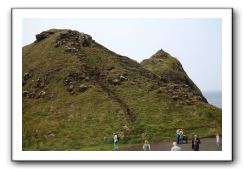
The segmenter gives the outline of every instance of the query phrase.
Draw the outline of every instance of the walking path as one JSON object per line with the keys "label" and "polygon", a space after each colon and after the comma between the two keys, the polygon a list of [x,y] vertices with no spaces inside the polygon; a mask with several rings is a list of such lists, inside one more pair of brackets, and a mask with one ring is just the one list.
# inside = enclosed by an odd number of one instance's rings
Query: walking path
{"label": "walking path", "polygon": [[[200,147],[200,151],[217,151],[216,140],[215,136],[213,139],[213,137],[211,138],[200,138],[201,142]],[[160,143],[155,143],[151,144],[149,143],[151,147],[151,151],[170,151],[172,146],[172,142],[158,142]],[[180,146],[182,151],[192,151],[191,146],[192,146],[191,141],[192,140],[188,140],[188,144],[181,144],[177,145]],[[141,146],[131,147],[123,150],[126,151],[142,151],[142,145]],[[220,143],[219,150],[221,151],[222,149],[221,145]],[[222,143],[221,141],[221,137],[219,142]]]}

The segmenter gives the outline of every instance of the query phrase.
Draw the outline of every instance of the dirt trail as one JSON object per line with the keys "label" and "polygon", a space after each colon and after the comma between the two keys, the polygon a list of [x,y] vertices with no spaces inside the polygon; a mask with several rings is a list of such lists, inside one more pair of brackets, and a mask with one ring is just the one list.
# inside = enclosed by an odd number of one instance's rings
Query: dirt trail
{"label": "dirt trail", "polygon": [[[217,151],[216,140],[216,138],[203,138],[202,137],[200,147],[200,151]],[[150,144],[151,148],[151,151],[170,151],[172,146],[172,142],[160,142],[158,143],[154,143]],[[192,151],[191,146],[191,140],[188,140],[188,144],[181,144],[177,145],[180,146],[182,151]],[[125,151],[142,151],[142,146],[135,146],[137,147],[133,147],[125,149],[123,150]],[[219,149],[221,152],[222,148],[221,146],[222,141],[220,137],[220,144]]]}

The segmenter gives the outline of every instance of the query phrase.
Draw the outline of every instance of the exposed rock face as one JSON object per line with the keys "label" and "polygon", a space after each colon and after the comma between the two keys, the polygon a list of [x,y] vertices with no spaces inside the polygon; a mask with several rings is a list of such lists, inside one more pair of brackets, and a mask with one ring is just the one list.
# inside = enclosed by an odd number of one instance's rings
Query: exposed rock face
{"label": "exposed rock face", "polygon": [[78,33],[80,32],[76,31],[69,30],[65,32],[60,34],[60,36],[56,39],[56,43],[55,43],[54,47],[59,47],[63,45],[67,46],[66,51],[66,52],[70,52],[72,53],[76,52],[82,47],[91,47],[94,43],[91,36],[83,33]]}
{"label": "exposed rock face", "polygon": [[36,35],[36,42],[35,40],[36,43],[41,41],[42,40],[47,38],[51,35],[55,33],[56,32],[54,32],[50,30],[51,31],[44,31],[39,34]]}

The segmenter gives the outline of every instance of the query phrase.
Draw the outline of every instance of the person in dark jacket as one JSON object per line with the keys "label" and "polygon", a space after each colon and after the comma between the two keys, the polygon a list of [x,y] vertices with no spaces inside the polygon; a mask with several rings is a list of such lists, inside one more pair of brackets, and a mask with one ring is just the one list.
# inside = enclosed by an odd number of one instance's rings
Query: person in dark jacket
{"label": "person in dark jacket", "polygon": [[193,151],[199,151],[199,149],[200,139],[196,136],[198,135],[194,135],[194,138],[192,140],[192,147]]}

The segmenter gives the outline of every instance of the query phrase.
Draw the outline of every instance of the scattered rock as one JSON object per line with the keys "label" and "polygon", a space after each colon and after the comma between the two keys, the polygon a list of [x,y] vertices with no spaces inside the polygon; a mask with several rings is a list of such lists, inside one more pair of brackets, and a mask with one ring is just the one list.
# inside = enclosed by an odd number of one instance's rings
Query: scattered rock
{"label": "scattered rock", "polygon": [[113,79],[112,82],[113,85],[119,85],[120,84],[120,80],[118,79]]}
{"label": "scattered rock", "polygon": [[36,87],[40,88],[44,88],[45,86],[45,85],[44,81],[39,78],[36,80]]}
{"label": "scattered rock", "polygon": [[68,47],[65,49],[65,52],[70,53],[74,53],[78,52],[78,49],[77,49],[73,47],[74,48]]}
{"label": "scattered rock", "polygon": [[27,72],[25,73],[24,74],[23,79],[27,81],[27,80],[31,78],[31,74]]}
{"label": "scattered rock", "polygon": [[114,69],[114,67],[112,66],[110,67],[106,70],[110,71]]}
{"label": "scattered rock", "polygon": [[172,99],[177,100],[179,99],[179,96],[178,95],[174,95],[173,94]]}
{"label": "scattered rock", "polygon": [[88,86],[82,84],[82,85],[79,86],[79,91],[82,92],[86,91],[88,88]]}
{"label": "scattered rock", "polygon": [[67,88],[68,93],[69,92],[72,92],[74,88],[73,84],[70,84]]}
{"label": "scattered rock", "polygon": [[165,87],[160,87],[157,91],[157,93],[163,93],[168,89]]}
{"label": "scattered rock", "polygon": [[22,94],[23,97],[27,97],[29,93],[29,91],[23,91]]}
{"label": "scattered rock", "polygon": [[45,91],[40,91],[38,95],[37,94],[37,98],[41,98],[45,97],[46,93]]}
{"label": "scattered rock", "polygon": [[119,77],[120,81],[122,81],[129,80],[127,78],[122,75]]}

